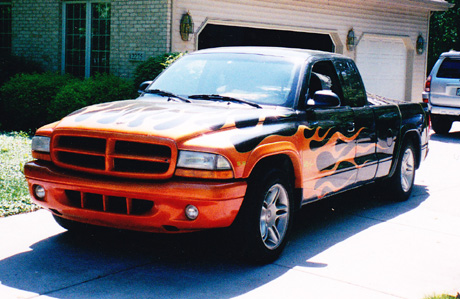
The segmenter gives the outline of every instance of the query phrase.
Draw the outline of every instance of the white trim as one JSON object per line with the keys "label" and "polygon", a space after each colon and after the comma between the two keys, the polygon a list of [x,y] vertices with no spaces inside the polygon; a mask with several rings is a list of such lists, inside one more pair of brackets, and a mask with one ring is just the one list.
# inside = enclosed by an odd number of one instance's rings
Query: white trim
{"label": "white trim", "polygon": [[89,1],[86,4],[86,14],[85,43],[86,47],[85,48],[85,76],[86,78],[90,77],[91,68],[91,36],[92,28],[91,17],[92,3],[93,2]]}
{"label": "white trim", "polygon": [[62,40],[61,59],[61,73],[64,74],[65,72],[65,67],[66,57],[65,53],[66,47],[65,48],[66,42],[66,3],[64,2],[62,6],[62,30],[61,34]]}
{"label": "white trim", "polygon": [[91,71],[91,24],[92,20],[91,17],[91,13],[92,9],[91,4],[96,3],[111,3],[110,0],[87,0],[83,1],[62,1],[62,41],[61,64],[61,73],[63,74],[65,73],[66,59],[66,30],[67,32],[66,23],[66,8],[67,4],[86,4],[86,10],[85,46],[85,76],[86,78],[90,77]]}

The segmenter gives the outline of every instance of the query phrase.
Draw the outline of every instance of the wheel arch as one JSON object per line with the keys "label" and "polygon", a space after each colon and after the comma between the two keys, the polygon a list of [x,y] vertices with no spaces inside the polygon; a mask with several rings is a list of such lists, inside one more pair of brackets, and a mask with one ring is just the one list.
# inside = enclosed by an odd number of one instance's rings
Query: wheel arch
{"label": "wheel arch", "polygon": [[[301,191],[302,176],[301,171],[300,157],[293,147],[293,145],[281,144],[274,145],[272,144],[256,149],[249,158],[244,173],[244,177],[250,181],[261,172],[267,171],[269,169],[279,168],[287,173],[289,181],[293,188],[294,192],[295,207],[300,207],[301,197],[302,192]],[[280,149],[281,145],[284,149]]]}
{"label": "wheel arch", "polygon": [[421,149],[422,151],[422,139],[418,130],[414,129],[411,129],[404,132],[401,137],[394,154],[394,159],[393,163],[389,177],[393,176],[396,170],[396,167],[398,163],[400,158],[400,154],[403,146],[406,142],[410,142],[414,147],[416,158],[415,160],[416,164],[416,169],[418,169],[420,165],[422,156]]}

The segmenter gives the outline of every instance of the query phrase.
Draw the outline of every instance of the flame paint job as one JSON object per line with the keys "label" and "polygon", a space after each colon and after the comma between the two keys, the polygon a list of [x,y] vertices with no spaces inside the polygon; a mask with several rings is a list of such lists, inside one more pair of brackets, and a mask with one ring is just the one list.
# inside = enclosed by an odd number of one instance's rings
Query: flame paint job
{"label": "flame paint job", "polygon": [[[139,176],[121,178],[107,175],[106,169],[94,171],[57,163],[59,158],[53,147],[50,154],[34,152],[33,156],[39,160],[26,164],[25,173],[35,202],[63,218],[87,223],[136,230],[170,232],[172,228],[176,231],[187,231],[229,226],[234,220],[245,197],[248,178],[258,163],[268,157],[282,155],[292,162],[294,185],[300,195],[298,202],[302,204],[391,175],[394,171],[402,141],[409,135],[418,151],[417,164],[427,155],[428,133],[428,121],[422,104],[396,104],[388,100],[369,96],[369,104],[359,107],[344,105],[340,107],[299,109],[283,107],[266,107],[259,109],[241,104],[199,101],[192,103],[176,102],[164,97],[146,95],[138,99],[100,104],[84,108],[73,113],[62,120],[39,129],[35,135],[50,136],[52,145],[57,145],[55,136],[83,136],[98,139],[109,138],[112,145],[117,142],[152,143],[160,139],[171,148],[172,156],[166,160],[171,164],[168,172],[155,179],[149,179]],[[223,177],[218,175],[209,175],[193,179],[180,177],[188,171],[176,172],[177,153],[182,150],[204,152],[222,155],[231,163],[233,179],[204,179]],[[81,145],[83,149],[75,156],[100,155],[106,164],[116,146],[103,148],[104,153],[95,153]],[[144,215],[130,215],[133,202],[152,202],[152,208]],[[184,215],[184,209],[187,204],[194,204],[200,212],[199,220],[189,222]],[[45,200],[37,199],[33,193],[34,185],[44,185],[48,195]],[[124,214],[111,213],[112,205],[122,202]],[[98,202],[97,211],[87,202],[95,198]],[[67,198],[69,193],[81,195],[75,200]],[[127,159],[123,153],[117,158]],[[74,149],[63,149],[75,154]]]}

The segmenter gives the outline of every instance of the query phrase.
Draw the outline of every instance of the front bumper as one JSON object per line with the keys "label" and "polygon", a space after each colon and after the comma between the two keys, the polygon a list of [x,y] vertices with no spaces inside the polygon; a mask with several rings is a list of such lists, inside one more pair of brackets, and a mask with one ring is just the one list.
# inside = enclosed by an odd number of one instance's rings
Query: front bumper
{"label": "front bumper", "polygon": [[[35,203],[63,218],[89,224],[114,228],[150,232],[183,232],[231,226],[239,210],[246,192],[247,184],[243,181],[219,182],[213,181],[170,180],[164,182],[140,180],[125,180],[103,177],[91,177],[78,173],[65,171],[48,162],[34,161],[26,164],[24,170],[29,186],[30,193]],[[188,204],[196,206],[200,212],[198,218],[194,220],[187,219],[184,210]],[[45,187],[46,197],[42,201],[34,194],[33,189],[36,184]]]}

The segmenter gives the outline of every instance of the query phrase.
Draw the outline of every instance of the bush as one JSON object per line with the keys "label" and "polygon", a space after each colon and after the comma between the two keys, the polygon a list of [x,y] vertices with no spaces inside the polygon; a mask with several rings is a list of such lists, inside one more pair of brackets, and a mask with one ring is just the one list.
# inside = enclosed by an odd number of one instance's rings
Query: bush
{"label": "bush", "polygon": [[16,75],[22,73],[26,73],[30,74],[35,73],[43,73],[43,67],[38,63],[27,58],[16,56],[6,55],[4,56],[0,56],[0,87],[11,78]]}
{"label": "bush", "polygon": [[174,53],[167,53],[162,55],[154,56],[156,57],[151,57],[144,62],[138,65],[135,71],[134,76],[134,80],[135,88],[137,88],[142,82],[154,80],[161,72],[176,60],[184,55],[184,53],[172,52]]}
{"label": "bush", "polygon": [[132,98],[136,97],[137,93],[133,86],[132,81],[119,78],[113,75],[101,74],[84,80],[78,79],[69,75],[61,75],[53,73],[45,73],[41,74],[21,74],[14,77],[0,88],[0,118],[2,123],[1,130],[33,131],[43,125],[60,119],[69,113],[88,105],[105,102]]}
{"label": "bush", "polygon": [[133,89],[132,81],[127,80],[108,74],[99,74],[95,76],[84,80],[79,80],[71,82],[61,89],[51,102],[48,108],[49,121],[55,121],[76,110],[89,105],[112,101],[129,99],[137,97],[137,93],[135,89]]}
{"label": "bush", "polygon": [[64,76],[54,73],[45,73],[41,74],[23,74],[17,75],[3,85],[0,89],[0,104],[2,124],[2,130],[21,130],[25,131],[34,130],[48,122],[47,111],[49,104],[60,90],[64,86],[74,79],[69,76]]}

